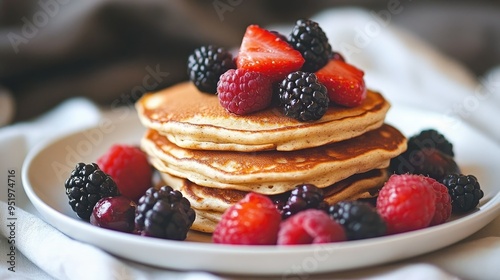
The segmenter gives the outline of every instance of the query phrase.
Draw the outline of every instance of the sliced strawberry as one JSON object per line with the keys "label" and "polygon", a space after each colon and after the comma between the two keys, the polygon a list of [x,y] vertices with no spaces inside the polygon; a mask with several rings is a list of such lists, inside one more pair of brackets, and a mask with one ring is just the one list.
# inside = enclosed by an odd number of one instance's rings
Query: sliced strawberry
{"label": "sliced strawberry", "polygon": [[319,81],[323,83],[328,90],[330,100],[338,104],[349,107],[354,107],[360,105],[366,97],[367,91],[365,83],[363,78],[364,72],[356,67],[341,60],[330,60],[327,65],[326,65],[315,73],[317,76]]}
{"label": "sliced strawberry", "polygon": [[249,25],[245,33],[236,60],[237,68],[245,69],[261,73],[270,77],[274,81],[280,81],[288,74],[301,68],[305,61],[300,52],[296,50],[291,46],[277,34],[262,28],[256,25]]}

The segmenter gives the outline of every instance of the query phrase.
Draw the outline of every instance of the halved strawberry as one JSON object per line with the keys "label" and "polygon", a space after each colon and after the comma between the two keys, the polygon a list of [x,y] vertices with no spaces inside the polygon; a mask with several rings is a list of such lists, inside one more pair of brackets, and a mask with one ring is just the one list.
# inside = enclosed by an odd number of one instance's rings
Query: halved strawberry
{"label": "halved strawberry", "polygon": [[367,91],[363,76],[364,78],[364,72],[356,67],[341,60],[330,60],[327,65],[326,65],[315,73],[320,81],[326,86],[330,100],[338,104],[349,107],[354,107],[360,105],[366,97]]}
{"label": "halved strawberry", "polygon": [[237,68],[245,69],[267,75],[274,81],[280,81],[288,74],[301,68],[305,61],[300,52],[296,50],[277,34],[255,25],[248,26],[244,35],[236,61]]}

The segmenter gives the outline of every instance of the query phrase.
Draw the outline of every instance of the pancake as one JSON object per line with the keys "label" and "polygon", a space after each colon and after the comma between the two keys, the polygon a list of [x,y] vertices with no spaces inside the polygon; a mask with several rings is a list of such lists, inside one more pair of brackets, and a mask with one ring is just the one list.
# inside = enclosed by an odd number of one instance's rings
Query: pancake
{"label": "pancake", "polygon": [[[164,183],[181,192],[190,202],[192,207],[201,210],[209,210],[219,212],[223,212],[232,205],[242,199],[249,192],[231,189],[220,189],[201,186],[194,183],[186,179],[177,177],[166,173],[161,173],[161,177]],[[386,169],[375,169],[364,173],[356,174],[323,189],[326,201],[330,204],[343,200],[349,200],[353,198],[367,198],[374,197],[378,192],[377,188],[387,180],[388,174]],[[269,195],[274,199],[279,199],[284,194]]]}
{"label": "pancake", "polygon": [[306,182],[313,184],[321,188],[329,186],[355,174],[388,167],[390,159],[402,153],[406,148],[406,138],[396,129],[389,125],[385,124],[379,128],[363,134],[355,138],[319,147],[287,152],[273,151],[268,151],[248,153],[223,151],[209,151],[185,149],[177,146],[156,131],[152,130],[147,131],[141,142],[141,147],[149,156],[151,162],[160,172],[168,173],[181,178],[185,178],[199,185],[216,188],[256,192],[269,195],[283,193],[292,189],[297,185]]}
{"label": "pancake", "polygon": [[[197,215],[194,223],[192,229],[204,232],[212,232],[222,215],[229,207],[243,198],[248,192],[230,189],[219,189],[200,186],[186,179],[176,177],[166,173],[161,173],[161,177],[165,183],[175,189],[180,191],[190,202]],[[377,169],[363,173],[354,175],[323,189],[325,200],[328,204],[332,205],[340,201],[363,199],[375,197],[378,193],[378,191],[387,179],[388,175],[387,170],[383,169]],[[286,199],[288,192],[284,194],[273,195],[269,197],[274,201]]]}
{"label": "pancake", "polygon": [[320,120],[312,122],[300,122],[283,114],[278,108],[274,107],[248,115],[240,116],[229,113],[220,105],[217,96],[199,92],[191,82],[185,82],[155,93],[145,95],[135,104],[142,124],[166,136],[173,143],[180,147],[191,149],[239,151],[247,152],[268,150],[289,151],[315,147],[352,138],[379,127],[382,125],[390,105],[381,94],[372,91],[368,91],[366,100],[359,106],[352,108],[331,105],[324,116]]}

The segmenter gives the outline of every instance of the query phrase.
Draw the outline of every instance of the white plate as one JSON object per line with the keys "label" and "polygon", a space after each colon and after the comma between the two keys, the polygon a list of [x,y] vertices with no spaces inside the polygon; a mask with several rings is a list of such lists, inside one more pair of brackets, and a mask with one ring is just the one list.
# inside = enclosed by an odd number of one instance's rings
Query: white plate
{"label": "white plate", "polygon": [[26,192],[31,201],[46,221],[65,234],[77,240],[92,244],[115,255],[139,262],[160,267],[184,270],[202,270],[223,273],[266,275],[270,274],[287,276],[337,271],[396,261],[436,250],[461,240],[477,231],[498,216],[500,208],[500,174],[497,170],[500,166],[500,150],[497,145],[470,127],[440,115],[395,105],[388,116],[388,122],[394,125],[407,135],[411,135],[425,128],[436,128],[454,143],[457,160],[464,173],[474,174],[478,177],[485,194],[477,211],[438,226],[407,233],[364,240],[320,245],[278,246],[237,246],[212,244],[208,235],[191,233],[186,241],[174,241],[149,238],[98,228],[78,219],[68,205],[63,184],[70,171],[78,161],[92,162],[114,143],[138,143],[144,130],[135,118],[119,122],[114,122],[77,133],[68,135],[50,143],[38,147],[29,154],[23,167],[23,179]]}

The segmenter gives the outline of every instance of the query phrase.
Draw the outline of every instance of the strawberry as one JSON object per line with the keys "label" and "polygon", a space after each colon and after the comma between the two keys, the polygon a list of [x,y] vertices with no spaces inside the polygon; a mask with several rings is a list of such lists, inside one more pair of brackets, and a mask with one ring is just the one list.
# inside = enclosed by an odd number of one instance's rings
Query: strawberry
{"label": "strawberry", "polygon": [[300,52],[296,50],[285,40],[278,34],[267,30],[255,25],[248,26],[244,35],[236,61],[237,68],[244,69],[264,74],[270,77],[273,82],[281,81],[286,75],[301,68],[305,61]]}
{"label": "strawberry", "polygon": [[345,62],[345,61],[338,59],[332,59],[322,68],[315,73],[320,81],[327,87],[330,100],[338,104],[349,107],[354,107],[360,105],[364,100],[366,98],[367,92],[366,86],[363,78],[364,72],[352,65]]}

